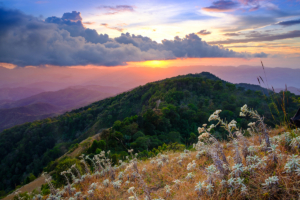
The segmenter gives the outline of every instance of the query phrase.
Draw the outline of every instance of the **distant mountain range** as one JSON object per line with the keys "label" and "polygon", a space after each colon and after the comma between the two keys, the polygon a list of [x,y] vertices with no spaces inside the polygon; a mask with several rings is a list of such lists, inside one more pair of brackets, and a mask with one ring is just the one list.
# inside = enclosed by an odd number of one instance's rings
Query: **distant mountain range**
{"label": "distant mountain range", "polygon": [[265,70],[260,66],[246,66],[246,65],[237,67],[233,66],[220,66],[198,65],[177,66],[163,68],[145,67],[105,67],[107,68],[99,67],[91,68],[87,67],[77,68],[53,67],[45,68],[23,68],[7,69],[0,66],[0,88],[7,87],[19,87],[38,88],[47,91],[55,91],[76,85],[92,85],[111,86],[129,89],[134,88],[147,83],[190,73],[194,73],[209,72],[217,76],[223,80],[233,83],[242,83],[259,84],[257,78],[260,77],[265,80],[261,87],[273,86],[275,88],[284,88],[286,85],[298,88],[300,84],[299,73],[300,75],[300,69],[283,68],[269,68],[266,62]]}
{"label": "distant mountain range", "polygon": [[65,89],[56,91],[44,92],[16,101],[2,105],[0,108],[11,108],[25,106],[32,104],[41,102],[50,104],[61,108],[66,110],[74,108],[83,106],[95,101],[114,95],[111,93],[102,93],[98,91],[85,89],[83,88],[69,88]]}
{"label": "distant mountain range", "polygon": [[[27,122],[44,119],[50,117],[56,116],[57,114],[61,114],[67,111],[85,106],[93,102],[101,100],[115,95],[126,90],[122,88],[101,86],[97,85],[89,85],[85,86],[74,86],[64,89],[56,91],[40,92],[41,90],[37,88],[37,92],[34,92],[34,89],[27,88],[23,88],[24,90],[20,88],[5,88],[5,94],[10,94],[9,96],[3,94],[2,97],[6,96],[14,99],[18,99],[22,96],[29,96],[24,93],[29,91],[29,94],[37,93],[39,91],[40,93],[21,99],[15,101],[8,99],[4,99],[0,100],[0,131],[13,126]],[[17,91],[20,91],[20,95],[18,95]]]}
{"label": "distant mountain range", "polygon": [[35,95],[45,91],[45,90],[37,88],[29,87],[31,88],[26,87],[22,87],[12,88],[6,87],[4,88],[0,88],[0,103],[1,105],[1,100],[18,100]]}
{"label": "distant mountain range", "polygon": [[0,131],[9,128],[18,124],[22,124],[28,122],[32,122],[32,121],[44,119],[50,117],[57,116],[55,115],[60,114],[61,108],[45,103],[36,103],[25,106],[6,109],[0,109]]}
{"label": "distant mountain range", "polygon": [[[292,94],[293,93],[297,95],[300,95],[300,88],[292,87],[287,87],[288,92],[289,90]],[[285,91],[286,89],[282,88],[277,88],[273,90],[275,90],[275,92]]]}

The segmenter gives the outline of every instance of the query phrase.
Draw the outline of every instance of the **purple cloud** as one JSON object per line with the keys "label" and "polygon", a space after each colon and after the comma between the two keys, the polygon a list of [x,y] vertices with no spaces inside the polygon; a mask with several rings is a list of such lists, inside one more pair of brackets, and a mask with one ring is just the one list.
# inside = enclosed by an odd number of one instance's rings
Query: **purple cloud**
{"label": "purple cloud", "polygon": [[278,23],[277,24],[277,25],[288,26],[290,26],[300,24],[300,19],[298,19],[296,20],[283,21]]}
{"label": "purple cloud", "polygon": [[198,32],[197,31],[197,35],[202,35],[202,36],[211,34],[211,32],[206,30],[202,30]]}
{"label": "purple cloud", "polygon": [[222,35],[226,36],[240,36],[242,34],[238,33],[226,33]]}
{"label": "purple cloud", "polygon": [[247,35],[245,36],[248,38],[240,39],[230,39],[218,41],[209,42],[207,43],[211,45],[224,44],[242,43],[257,42],[272,41],[286,39],[295,38],[300,37],[300,31],[298,30],[293,30],[295,31],[290,31],[286,33],[280,34],[267,34],[256,32],[251,32]]}
{"label": "purple cloud", "polygon": [[110,29],[116,30],[120,32],[123,32],[125,30],[123,28],[117,27],[112,27],[107,24],[107,23],[103,23],[99,25],[102,26],[103,26]]}
{"label": "purple cloud", "polygon": [[83,22],[83,24],[90,25],[96,24],[94,23],[96,22],[92,22],[86,21],[88,22]]}
{"label": "purple cloud", "polygon": [[72,11],[72,13],[64,13],[62,17],[63,20],[78,21],[82,21],[81,13],[80,12]]}
{"label": "purple cloud", "polygon": [[218,0],[220,1],[215,1],[212,6],[202,8],[202,10],[210,12],[227,12],[234,11],[239,5],[238,3],[230,0]]}
{"label": "purple cloud", "polygon": [[127,5],[118,5],[114,7],[112,6],[102,6],[96,7],[101,10],[105,10],[107,12],[104,14],[108,15],[111,15],[123,12],[133,12],[135,11],[133,6]]}

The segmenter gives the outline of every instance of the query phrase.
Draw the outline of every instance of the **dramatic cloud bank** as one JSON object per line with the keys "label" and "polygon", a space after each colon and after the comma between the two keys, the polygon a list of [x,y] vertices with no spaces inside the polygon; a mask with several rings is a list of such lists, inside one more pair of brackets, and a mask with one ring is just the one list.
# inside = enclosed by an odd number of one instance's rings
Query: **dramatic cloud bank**
{"label": "dramatic cloud bank", "polygon": [[[163,40],[161,44],[154,41],[147,37],[132,35],[128,33],[124,34],[116,38],[111,38],[106,34],[98,34],[96,30],[84,28],[80,12],[65,13],[62,18],[54,17],[50,17],[43,21],[37,18],[24,14],[17,10],[11,10],[0,8],[0,62],[7,63],[11,63],[20,66],[26,66],[30,65],[37,66],[48,64],[62,66],[85,65],[92,64],[97,65],[110,66],[123,65],[130,61],[158,60],[179,58],[186,57],[197,58],[210,57],[266,57],[267,55],[263,53],[257,54],[240,53],[217,46],[213,46],[208,44],[195,34],[190,34],[183,38],[175,37],[174,40]],[[119,11],[131,9],[125,7],[107,8],[107,9]]]}

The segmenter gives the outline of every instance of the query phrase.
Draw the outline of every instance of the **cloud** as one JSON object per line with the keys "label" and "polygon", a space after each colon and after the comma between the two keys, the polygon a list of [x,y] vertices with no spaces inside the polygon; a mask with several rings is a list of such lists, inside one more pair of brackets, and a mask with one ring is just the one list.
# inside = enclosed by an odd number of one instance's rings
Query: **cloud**
{"label": "cloud", "polygon": [[247,15],[245,16],[238,16],[234,22],[230,25],[230,28],[227,27],[229,26],[224,27],[223,30],[225,32],[234,32],[244,30],[254,29],[263,27],[276,23],[276,22],[275,18],[271,16],[257,15]]}
{"label": "cloud", "polygon": [[76,37],[80,36],[84,38],[86,41],[94,43],[100,43],[102,44],[107,42],[111,40],[107,34],[98,34],[96,30],[87,28],[84,27],[80,13],[80,12],[73,11],[72,13],[65,13],[62,18],[56,17],[49,17],[45,19],[45,22],[51,24],[56,24],[59,29],[68,31],[69,32],[71,37]]}
{"label": "cloud", "polygon": [[237,0],[241,3],[242,7],[242,8],[247,9],[250,11],[255,11],[259,9],[260,8],[266,8],[268,10],[277,10],[279,9],[278,6],[277,6],[270,2],[267,1],[269,0]]}
{"label": "cloud", "polygon": [[279,25],[286,26],[290,26],[300,24],[300,19],[295,20],[283,21],[282,21],[276,24]]}
{"label": "cloud", "polygon": [[240,36],[242,34],[240,33],[226,33],[222,35],[226,36]]}
{"label": "cloud", "polygon": [[116,30],[120,32],[123,32],[125,30],[123,28],[115,27],[110,27],[107,23],[104,23],[100,24],[100,25],[110,29]]}
{"label": "cloud", "polygon": [[211,34],[211,32],[206,30],[202,30],[198,32],[197,31],[197,35],[202,35],[202,36]]}
{"label": "cloud", "polygon": [[210,12],[227,12],[234,11],[239,5],[238,3],[230,0],[221,0],[213,2],[213,5],[208,7],[203,7],[202,10]]}
{"label": "cloud", "polygon": [[61,19],[64,20],[68,20],[76,22],[77,21],[82,21],[81,13],[80,12],[72,11],[72,13],[64,13]]}
{"label": "cloud", "polygon": [[200,38],[195,34],[191,34],[184,36],[186,37],[182,39],[176,36],[174,40],[164,40],[162,41],[164,48],[165,49],[173,52],[173,54],[177,57],[189,57],[193,58],[200,57],[245,57],[248,55],[241,54],[225,48],[217,46],[212,46],[208,44]]}
{"label": "cloud", "polygon": [[240,43],[259,42],[268,41],[272,41],[286,39],[295,38],[300,37],[300,32],[299,30],[296,30],[281,34],[262,34],[258,32],[252,32],[249,34],[245,36],[248,38],[240,39],[229,39],[221,41],[216,41],[210,42],[208,43],[212,45],[221,44],[227,44]]}
{"label": "cloud", "polygon": [[261,8],[264,8],[268,10],[279,10],[278,6],[270,2],[268,1],[270,0],[220,0],[213,2],[213,5],[209,7],[206,7],[202,8],[202,10],[210,12],[229,12],[237,10],[250,11],[255,11]]}
{"label": "cloud", "polygon": [[83,22],[83,24],[90,25],[92,25],[96,23],[94,22]]}
{"label": "cloud", "polygon": [[123,12],[133,12],[135,11],[133,6],[127,5],[118,5],[114,7],[112,6],[101,6],[97,7],[98,9],[106,11],[105,15],[111,15]]}
{"label": "cloud", "polygon": [[[225,48],[220,46],[213,46],[208,44],[204,41],[197,35],[194,33],[186,35],[184,38],[180,38],[177,36],[172,40],[163,40],[161,45],[147,37],[131,35],[128,33],[120,35],[122,36],[115,38],[115,42],[116,41],[121,44],[131,44],[136,47],[137,47],[143,51],[147,51],[151,49],[160,50],[164,50],[172,53],[175,57],[180,58],[188,57],[191,58],[217,57],[252,57],[252,55],[245,53],[239,53]],[[255,57],[262,56],[257,54]]]}
{"label": "cloud", "polygon": [[175,37],[174,40],[163,40],[161,44],[154,41],[147,37],[132,35],[128,33],[124,34],[116,38],[111,38],[106,34],[98,34],[96,30],[90,29],[84,27],[79,12],[65,13],[62,18],[56,17],[50,17],[43,21],[41,19],[24,14],[17,10],[11,10],[0,8],[0,22],[1,26],[0,33],[0,63],[9,63],[21,66],[42,66],[47,64],[61,66],[87,65],[91,64],[105,66],[111,66],[124,65],[130,61],[161,60],[188,57],[196,58],[213,57],[244,57],[262,56],[257,54],[240,53],[218,46],[213,46],[208,44],[195,34],[191,34],[187,35],[183,38]]}

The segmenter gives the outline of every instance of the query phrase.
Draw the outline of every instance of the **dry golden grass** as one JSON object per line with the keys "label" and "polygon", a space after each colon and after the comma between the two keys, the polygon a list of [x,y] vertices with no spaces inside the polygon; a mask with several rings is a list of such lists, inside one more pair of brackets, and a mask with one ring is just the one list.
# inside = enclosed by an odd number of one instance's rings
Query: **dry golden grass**
{"label": "dry golden grass", "polygon": [[[33,190],[37,190],[39,191],[41,187],[41,185],[46,183],[44,177],[40,177],[31,182],[25,185],[18,189],[18,191],[23,192],[32,192]],[[2,199],[3,200],[12,200],[14,198],[14,194],[11,194]]]}
{"label": "dry golden grass", "polygon": [[[196,157],[197,152],[190,152],[188,157],[182,160],[182,166],[177,163],[180,156],[181,152],[168,152],[164,153],[169,157],[169,162],[164,164],[160,169],[156,164],[151,164],[149,160],[138,162],[138,168],[151,193],[151,198],[176,199],[178,200],[183,199],[297,199],[298,197],[297,191],[299,191],[299,177],[294,175],[287,175],[284,171],[284,167],[287,157],[285,157],[277,164],[268,161],[266,169],[257,170],[253,176],[244,172],[240,178],[244,178],[244,183],[247,187],[248,191],[246,195],[242,195],[239,190],[237,190],[231,194],[230,194],[228,189],[223,189],[220,185],[221,179],[215,181],[214,186],[214,192],[210,195],[204,194],[199,197],[195,189],[195,185],[200,181],[202,182],[206,180],[206,175],[204,172],[204,168],[214,163],[212,160],[205,156],[198,160]],[[92,199],[101,199],[105,200],[114,199],[127,199],[131,196],[133,196],[126,191],[131,187],[135,187],[136,194],[143,200],[144,196],[143,188],[139,184],[138,178],[137,180],[128,179],[124,175],[120,189],[114,189],[112,185],[105,187],[101,184],[107,177],[96,178],[94,177],[76,186],[76,189],[84,194],[89,190],[88,186],[94,182],[100,184],[103,188],[95,190],[95,195]],[[278,176],[280,180],[279,185],[275,194],[264,190],[262,185],[269,176]],[[231,147],[228,147],[227,143],[223,142],[225,155],[233,157],[233,151]],[[280,151],[289,155],[295,153],[299,151],[288,149],[284,145],[280,145]],[[192,160],[196,160],[197,165],[196,169],[189,171],[187,170],[187,166]],[[270,132],[270,136],[274,136],[285,131],[285,127],[281,127]],[[185,178],[189,172],[193,172],[194,176],[193,180],[186,180]],[[249,139],[254,142],[255,145],[259,145],[258,135]],[[164,187],[167,185],[171,186],[171,194],[166,194]],[[267,152],[258,152],[256,155],[260,157],[267,155]],[[179,179],[181,183],[178,188],[173,181]],[[233,158],[229,162],[231,167],[234,165]],[[126,185],[124,184],[126,180],[130,180],[130,184]],[[146,168],[146,172],[142,172],[142,168]],[[246,167],[246,162],[244,158],[243,163]]]}
{"label": "dry golden grass", "polygon": [[[242,194],[239,188],[230,193],[230,188],[223,188],[220,183],[222,179],[218,178],[214,179],[213,187],[213,194],[208,194],[204,191],[200,196],[195,190],[195,186],[199,181],[204,182],[208,179],[205,173],[205,168],[213,164],[213,160],[204,154],[200,159],[196,159],[197,151],[192,151],[187,153],[185,158],[183,158],[181,164],[177,164],[183,152],[164,152],[164,155],[168,156],[168,162],[163,162],[163,166],[159,167],[157,163],[151,163],[151,160],[157,159],[160,155],[154,158],[144,161],[138,161],[137,165],[138,171],[149,190],[152,199],[178,200],[193,199],[298,199],[300,190],[300,178],[294,173],[289,174],[285,172],[284,166],[286,165],[288,155],[298,154],[299,149],[294,149],[284,145],[282,141],[277,148],[285,155],[277,164],[269,159],[265,168],[255,170],[255,173],[243,172],[240,178],[244,179],[243,183],[248,189],[247,194]],[[130,170],[124,171],[126,167],[120,167],[115,172],[115,176],[117,181],[119,172],[124,172],[123,178],[121,179],[122,183],[119,189],[115,189],[111,183],[112,181],[108,174],[101,177],[94,175],[88,177],[80,183],[73,185],[77,192],[81,192],[81,197],[77,199],[107,200],[118,199],[127,199],[134,194],[128,192],[129,187],[134,187],[134,190],[139,200],[145,199],[145,192],[140,182],[139,178],[133,178],[131,175],[134,170]],[[271,176],[277,176],[279,179],[279,184],[274,187],[272,191],[265,190],[262,184]],[[233,157],[233,147],[225,142],[220,142],[223,146],[226,157]],[[271,137],[282,133],[286,131],[287,127],[280,127],[269,132]],[[83,198],[83,195],[88,195],[89,188],[92,183],[96,183],[98,188],[94,190],[92,197]],[[251,145],[260,146],[258,135],[248,138]],[[194,160],[196,161],[196,168],[189,171],[186,166]],[[269,154],[265,151],[259,151],[254,154],[261,158]],[[109,179],[110,183],[107,188],[103,184],[104,179]],[[187,174],[192,172],[194,176],[191,180],[186,179]],[[166,184],[170,186],[171,192],[167,195],[165,188]],[[233,159],[228,159],[230,168],[235,164]],[[63,197],[67,199],[74,196],[74,192],[70,197],[66,192]],[[180,179],[181,183],[177,185],[173,182]],[[243,158],[243,165],[247,166],[245,158]],[[226,176],[222,178],[228,180],[230,176]],[[127,185],[125,181],[131,181]],[[143,171],[144,167],[147,170]],[[48,198],[45,195],[44,199]]]}

